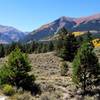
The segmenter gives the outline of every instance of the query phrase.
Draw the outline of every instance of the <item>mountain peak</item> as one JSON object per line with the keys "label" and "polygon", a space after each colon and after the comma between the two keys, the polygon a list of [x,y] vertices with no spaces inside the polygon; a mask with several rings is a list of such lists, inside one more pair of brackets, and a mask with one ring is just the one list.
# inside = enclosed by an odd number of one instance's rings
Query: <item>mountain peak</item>
{"label": "mountain peak", "polygon": [[58,19],[61,21],[73,21],[74,18],[70,17],[63,16]]}
{"label": "mountain peak", "polygon": [[66,16],[62,16],[62,17],[59,18],[61,19],[67,19],[67,17]]}
{"label": "mountain peak", "polygon": [[5,44],[3,43],[7,44],[6,43],[16,42],[20,40],[24,37],[24,32],[22,32],[13,27],[9,26],[0,25],[0,45],[1,43]]}

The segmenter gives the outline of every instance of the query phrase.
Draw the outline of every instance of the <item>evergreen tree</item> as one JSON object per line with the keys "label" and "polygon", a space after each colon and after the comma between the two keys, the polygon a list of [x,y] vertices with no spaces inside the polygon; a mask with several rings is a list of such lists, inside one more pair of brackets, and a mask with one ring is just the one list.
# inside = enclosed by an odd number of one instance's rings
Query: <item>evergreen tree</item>
{"label": "evergreen tree", "polygon": [[80,43],[81,45],[84,40],[82,36],[80,36],[79,35],[78,40]]}
{"label": "evergreen tree", "polygon": [[44,47],[43,49],[43,43],[38,43],[38,46],[36,52],[39,53],[43,52]]}
{"label": "evergreen tree", "polygon": [[91,42],[93,38],[91,32],[89,30],[86,34],[86,40],[87,42]]}
{"label": "evergreen tree", "polygon": [[[32,70],[31,69],[30,63],[29,63],[27,54],[22,53],[20,50],[21,49],[16,48],[15,50],[11,52],[8,58],[8,61],[6,65],[8,67],[3,68],[1,72],[0,70],[0,73],[1,83],[5,84],[9,84],[8,83],[13,85],[17,87],[22,87],[22,88],[27,90],[31,90],[31,89],[34,84],[35,79],[34,75],[29,75],[28,72]],[[9,74],[6,73],[10,72],[9,73]],[[3,79],[2,77],[3,74]],[[13,74],[10,74],[11,73]]]}
{"label": "evergreen tree", "polygon": [[94,84],[95,86],[95,81],[99,79],[100,79],[100,66],[98,62],[98,59],[93,51],[93,48],[90,43],[85,42],[79,49],[75,58],[74,57],[73,66],[73,81],[78,85],[79,85],[85,92],[87,87],[93,88],[92,87]]}
{"label": "evergreen tree", "polygon": [[58,55],[61,49],[62,47],[63,49],[63,40],[59,40],[61,39],[55,41],[55,49],[57,52]]}
{"label": "evergreen tree", "polygon": [[64,61],[63,61],[60,66],[61,70],[61,76],[65,76],[68,75],[68,66],[66,62]]}
{"label": "evergreen tree", "polygon": [[11,82],[11,80],[14,75],[13,71],[9,69],[9,66],[8,68],[5,64],[4,66],[1,66],[0,69],[0,85],[6,84],[10,84]]}
{"label": "evergreen tree", "polygon": [[48,50],[47,44],[42,44],[41,52],[44,53],[46,53]]}
{"label": "evergreen tree", "polygon": [[48,45],[47,47],[48,51],[47,49],[48,53],[49,51],[53,51],[54,50],[54,46],[52,41],[51,41],[46,45]]}
{"label": "evergreen tree", "polygon": [[74,57],[76,52],[77,52],[78,44],[76,37],[71,33],[70,33],[64,28],[63,28],[58,32],[59,36],[58,39],[56,43],[56,50],[59,57],[60,55],[60,57],[64,59],[62,60],[71,61],[75,58]]}
{"label": "evergreen tree", "polygon": [[5,55],[4,47],[1,43],[0,45],[0,57],[4,57]]}
{"label": "evergreen tree", "polygon": [[76,39],[74,35],[70,34],[69,34],[66,36],[65,37],[63,41],[63,46],[64,47],[60,48],[59,54],[60,58],[61,56],[64,60],[71,61],[74,59],[75,54],[77,51],[78,44]]}
{"label": "evergreen tree", "polygon": [[66,38],[67,34],[69,34],[67,30],[63,27],[64,28],[62,28],[56,33],[58,34],[59,34],[58,40],[59,39],[60,40],[64,40]]}

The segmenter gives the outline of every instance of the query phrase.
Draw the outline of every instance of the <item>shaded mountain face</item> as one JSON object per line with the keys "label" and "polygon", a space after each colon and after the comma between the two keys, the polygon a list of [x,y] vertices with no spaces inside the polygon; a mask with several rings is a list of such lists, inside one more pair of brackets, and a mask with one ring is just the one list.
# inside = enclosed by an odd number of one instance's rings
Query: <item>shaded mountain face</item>
{"label": "shaded mountain face", "polygon": [[24,33],[12,27],[4,26],[0,25],[0,43],[7,44],[7,43],[18,42],[18,41],[23,39],[25,35],[24,34]]}
{"label": "shaded mountain face", "polygon": [[95,15],[86,17],[76,18],[66,17],[64,16],[48,24],[44,25],[38,29],[33,31],[34,32],[31,32],[27,35],[25,39],[26,41],[37,40],[41,40],[46,38],[50,36],[52,36],[57,33],[57,31],[63,27],[64,27],[69,31],[93,31],[91,30],[95,31],[93,30],[98,31],[100,31],[100,14]]}

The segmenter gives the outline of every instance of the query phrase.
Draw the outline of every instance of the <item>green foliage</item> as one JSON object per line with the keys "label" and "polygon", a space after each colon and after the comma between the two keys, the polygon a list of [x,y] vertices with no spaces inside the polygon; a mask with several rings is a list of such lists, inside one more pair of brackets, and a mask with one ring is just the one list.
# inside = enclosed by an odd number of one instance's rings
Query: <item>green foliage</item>
{"label": "green foliage", "polygon": [[2,85],[6,83],[10,83],[12,78],[14,75],[13,71],[8,67],[5,65],[4,66],[0,68],[0,85]]}
{"label": "green foliage", "polygon": [[62,39],[66,38],[66,35],[69,34],[67,30],[63,27],[64,28],[62,28],[56,33],[59,34],[59,39],[64,40]]}
{"label": "green foliage", "polygon": [[22,74],[30,71],[31,69],[31,67],[29,63],[27,54],[21,52],[20,49],[16,48],[13,52],[12,50],[12,53],[9,55],[7,64],[8,64],[9,67],[15,74],[22,73]]}
{"label": "green foliage", "polygon": [[63,62],[62,63],[60,67],[61,69],[61,76],[66,76],[68,71],[68,66],[66,62],[65,61]]}
{"label": "green foliage", "polygon": [[1,43],[0,45],[0,57],[4,57],[5,55],[4,47]]}
{"label": "green foliage", "polygon": [[39,42],[31,41],[33,42],[25,43],[26,44],[22,43],[18,42],[19,43],[4,44],[0,44],[0,57],[3,57],[8,55],[13,51],[14,51],[15,48],[20,48],[20,51],[26,53],[31,53],[29,54],[34,53],[42,53],[49,52],[54,50],[54,43],[52,41],[48,42]]}
{"label": "green foliage", "polygon": [[55,45],[56,47],[55,46],[57,53],[58,51],[58,56],[62,48],[63,49],[65,47],[65,43],[64,42],[66,38],[68,33],[66,29],[64,28],[63,28],[59,30],[57,34],[59,34],[58,39],[59,40],[55,41]]}
{"label": "green foliage", "polygon": [[35,79],[34,75],[29,75],[28,72],[31,71],[31,66],[28,60],[28,58],[27,54],[21,52],[19,48],[17,48],[13,51],[12,51],[8,58],[8,60],[6,64],[6,67],[1,68],[0,73],[0,83],[3,84],[8,84],[8,83],[13,85],[19,88],[20,87],[24,88],[22,89],[30,90],[34,84]]}
{"label": "green foliage", "polygon": [[5,53],[5,55],[9,55],[14,49],[18,47],[18,48],[22,48],[22,45],[19,43],[17,43],[13,42],[12,44],[8,44],[4,45]]}
{"label": "green foliage", "polygon": [[3,87],[3,91],[5,95],[9,95],[10,96],[14,94],[15,93],[15,89],[11,86],[13,85],[5,84]]}
{"label": "green foliage", "polygon": [[33,76],[29,76],[28,72],[31,71],[31,66],[28,60],[28,58],[27,54],[22,53],[20,50],[20,49],[16,48],[9,56],[8,59],[8,63],[7,63],[9,67],[13,72],[14,73],[13,82],[14,85],[19,87],[23,87],[25,90],[27,88],[28,90],[28,87],[34,83],[35,79],[36,78],[32,75]]}
{"label": "green foliage", "polygon": [[52,41],[51,40],[48,44],[48,48],[47,46],[48,51],[53,51],[54,49],[54,45]]}
{"label": "green foliage", "polygon": [[89,44],[91,43],[87,43],[85,42],[79,49],[77,54],[73,62],[73,80],[78,86],[79,84],[81,88],[85,91],[87,87],[92,87],[92,85],[96,85],[95,84],[94,80],[99,79],[98,77],[100,73],[100,67],[98,63],[98,59],[93,51],[93,47]]}
{"label": "green foliage", "polygon": [[72,61],[74,58],[75,54],[77,51],[78,43],[75,37],[75,36],[70,33],[69,33],[64,29],[61,33],[61,35],[59,32],[60,36],[59,34],[59,39],[57,45],[57,52],[58,56],[59,56],[65,60],[70,61]]}
{"label": "green foliage", "polygon": [[59,39],[60,40],[55,41],[54,45],[55,43],[55,49],[59,55],[59,50],[60,52],[61,48],[63,48],[63,41]]}
{"label": "green foliage", "polygon": [[87,42],[91,42],[93,38],[91,32],[88,31],[86,34],[86,40]]}
{"label": "green foliage", "polygon": [[69,59],[68,58],[67,54],[68,56],[68,50],[67,52],[66,48],[62,48],[62,50],[61,48],[59,52],[58,50],[58,53],[59,57],[63,58],[65,60]]}
{"label": "green foliage", "polygon": [[42,53],[43,53],[47,52],[47,48],[48,49],[46,44],[42,44],[42,47],[40,49]]}

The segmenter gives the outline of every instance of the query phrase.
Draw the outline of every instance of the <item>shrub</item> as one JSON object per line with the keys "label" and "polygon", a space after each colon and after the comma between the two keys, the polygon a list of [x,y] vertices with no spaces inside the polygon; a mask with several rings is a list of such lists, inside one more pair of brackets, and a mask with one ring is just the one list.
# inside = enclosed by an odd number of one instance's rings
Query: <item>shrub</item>
{"label": "shrub", "polygon": [[46,93],[43,93],[39,99],[40,100],[57,100],[55,96],[52,94],[48,92],[44,92]]}
{"label": "shrub", "polygon": [[60,65],[61,71],[61,76],[66,76],[67,75],[68,67],[68,66],[66,62],[62,62],[61,67]]}
{"label": "shrub", "polygon": [[16,91],[20,94],[23,94],[24,92],[22,87],[21,87]]}
{"label": "shrub", "polygon": [[45,95],[41,95],[40,100],[50,100],[50,99],[49,95],[43,94]]}
{"label": "shrub", "polygon": [[33,99],[32,95],[28,92],[24,92],[23,94],[17,96],[16,99],[17,100],[33,100]]}
{"label": "shrub", "polygon": [[12,85],[6,84],[3,86],[3,91],[5,95],[9,95],[10,96],[14,94],[15,92],[14,87],[13,89]]}

